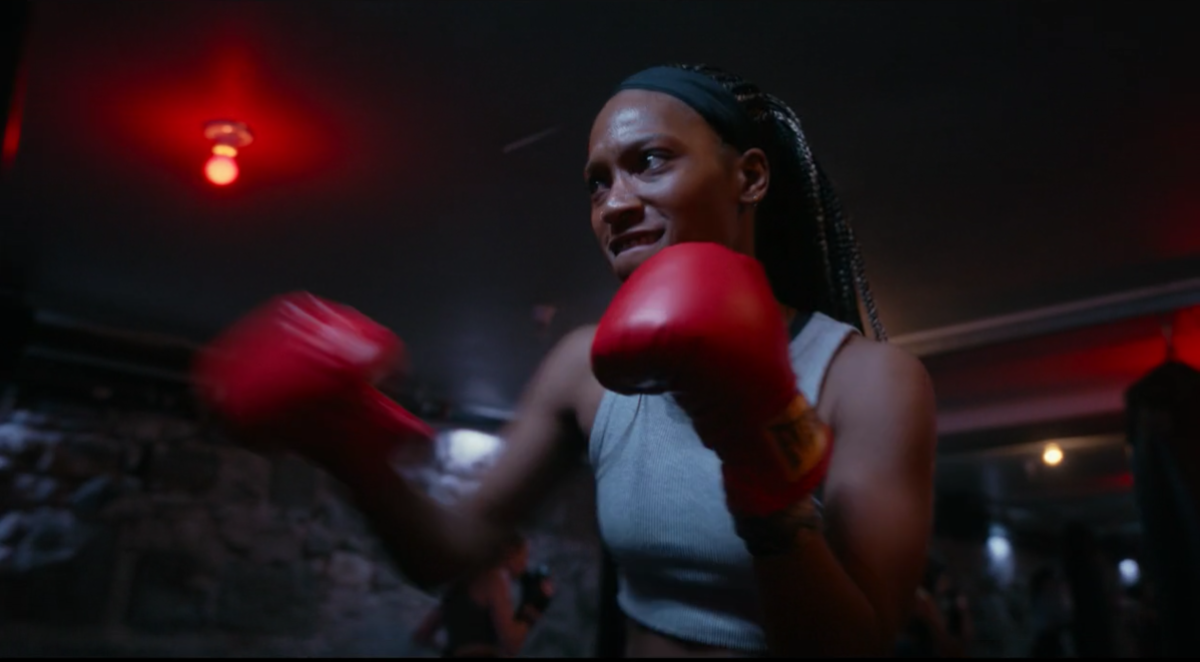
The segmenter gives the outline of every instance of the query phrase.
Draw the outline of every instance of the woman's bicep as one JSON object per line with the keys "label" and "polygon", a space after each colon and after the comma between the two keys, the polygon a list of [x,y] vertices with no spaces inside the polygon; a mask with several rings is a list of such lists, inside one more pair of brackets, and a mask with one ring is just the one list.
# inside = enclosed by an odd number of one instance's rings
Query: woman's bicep
{"label": "woman's bicep", "polygon": [[882,625],[895,632],[906,619],[924,567],[932,520],[933,468],[936,441],[934,399],[927,373],[916,359],[894,348],[878,346],[867,349],[841,378],[835,426],[837,441],[825,492],[829,542],[845,568],[871,602]]}
{"label": "woman's bicep", "polygon": [[525,389],[515,417],[501,432],[503,447],[497,462],[482,479],[480,486],[465,506],[485,521],[504,526],[515,526],[525,519],[548,493],[564,478],[576,457],[585,449],[584,435],[576,420],[577,393],[590,374],[589,356],[591,333],[590,329],[582,329],[566,336],[543,362]]}

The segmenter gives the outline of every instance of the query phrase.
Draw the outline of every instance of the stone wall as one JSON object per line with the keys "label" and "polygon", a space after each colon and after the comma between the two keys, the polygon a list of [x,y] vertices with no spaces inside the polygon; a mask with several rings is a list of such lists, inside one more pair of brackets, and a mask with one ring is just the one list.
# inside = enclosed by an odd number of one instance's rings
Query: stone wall
{"label": "stone wall", "polygon": [[[186,395],[120,400],[120,389],[95,384],[64,395],[50,390],[0,385],[0,655],[179,656],[435,656],[437,651],[417,648],[409,633],[437,601],[400,578],[336,481],[293,456],[268,456],[241,449],[181,405]],[[590,474],[582,464],[534,521],[530,531],[532,562],[549,564],[559,593],[525,645],[526,656],[589,657],[595,648],[600,563]],[[997,582],[989,568],[984,545],[940,539],[932,543],[969,596],[977,635],[970,650],[975,656],[1021,657],[1030,646],[1028,578],[1033,569],[1059,560],[1016,547],[1009,579]],[[402,472],[437,499],[451,501],[473,488],[473,475],[487,468],[489,457],[464,467],[439,445],[403,458]]]}
{"label": "stone wall", "polygon": [[[400,577],[357,512],[347,502],[342,486],[306,463],[289,456],[268,457],[239,448],[192,416],[157,408],[119,406],[107,402],[102,388],[91,401],[27,395],[8,385],[0,402],[0,652],[7,655],[175,656],[182,655],[330,656],[335,655],[404,656],[437,655],[410,643],[410,632],[436,601]],[[594,648],[599,562],[589,475],[581,470],[564,487],[530,531],[533,561],[549,564],[559,593],[527,642],[525,655],[587,657]],[[445,491],[469,485],[470,478],[447,469],[438,453],[406,466],[425,486]]]}

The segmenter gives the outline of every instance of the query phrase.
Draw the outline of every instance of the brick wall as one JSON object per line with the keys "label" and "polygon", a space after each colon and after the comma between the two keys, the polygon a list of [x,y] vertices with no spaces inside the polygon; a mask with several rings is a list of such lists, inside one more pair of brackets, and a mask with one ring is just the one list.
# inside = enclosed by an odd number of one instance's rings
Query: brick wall
{"label": "brick wall", "polygon": [[[338,484],[322,472],[290,456],[269,457],[241,449],[192,416],[167,407],[125,406],[110,402],[103,386],[93,389],[91,399],[32,395],[9,385],[0,399],[0,652],[6,655],[261,655],[265,656],[360,655],[437,655],[410,644],[409,634],[435,601],[400,578]],[[532,560],[549,564],[559,593],[527,643],[526,655],[589,656],[594,646],[599,562],[589,475],[581,470],[564,487],[531,529]],[[470,475],[456,475],[433,453],[409,463],[406,470],[422,484],[447,496],[470,486]]]}

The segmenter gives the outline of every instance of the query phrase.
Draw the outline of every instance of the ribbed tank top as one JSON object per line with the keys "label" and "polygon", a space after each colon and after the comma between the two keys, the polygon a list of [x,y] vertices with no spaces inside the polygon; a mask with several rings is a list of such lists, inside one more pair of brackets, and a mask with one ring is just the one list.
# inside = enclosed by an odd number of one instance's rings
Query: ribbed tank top
{"label": "ribbed tank top", "polygon": [[[652,630],[690,642],[750,652],[765,652],[766,644],[752,560],[737,534],[725,501],[719,458],[700,442],[687,416],[669,396],[625,396],[605,391],[589,439],[589,455],[596,482],[600,534],[618,566],[618,604],[628,617]],[[827,369],[837,351],[856,329],[816,312],[790,342],[789,351],[799,390],[815,407]]]}

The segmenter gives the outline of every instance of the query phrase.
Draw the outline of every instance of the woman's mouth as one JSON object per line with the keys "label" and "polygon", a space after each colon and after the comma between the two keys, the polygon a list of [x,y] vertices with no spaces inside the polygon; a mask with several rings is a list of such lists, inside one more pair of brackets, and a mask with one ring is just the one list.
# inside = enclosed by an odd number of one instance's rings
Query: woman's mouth
{"label": "woman's mouth", "polygon": [[611,241],[609,247],[614,258],[622,253],[638,247],[651,245],[656,243],[665,235],[665,230],[645,230],[639,231],[629,232],[617,237]]}

